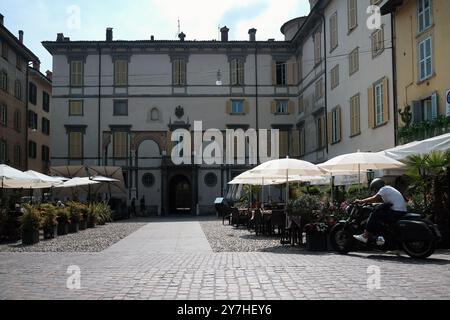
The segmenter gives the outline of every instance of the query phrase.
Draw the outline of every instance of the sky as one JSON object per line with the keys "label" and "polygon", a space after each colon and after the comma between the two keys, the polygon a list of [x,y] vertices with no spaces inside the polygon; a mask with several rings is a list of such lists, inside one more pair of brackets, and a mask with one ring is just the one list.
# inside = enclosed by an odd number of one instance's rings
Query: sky
{"label": "sky", "polygon": [[178,20],[180,20],[181,29],[186,35],[186,40],[210,40],[219,38],[218,28],[226,25],[229,29],[229,40],[248,40],[248,29],[257,28],[257,40],[265,40],[272,38],[279,40],[284,40],[279,28],[288,20],[309,14],[309,0],[146,0],[57,0],[1,0],[0,13],[4,15],[4,24],[14,35],[18,36],[18,30],[24,30],[24,44],[41,59],[41,71],[52,70],[51,55],[41,46],[41,41],[55,41],[57,33],[62,33],[73,40],[104,40],[106,27],[114,28],[114,40],[135,40],[150,39],[151,34],[155,36],[155,40],[177,40]]}

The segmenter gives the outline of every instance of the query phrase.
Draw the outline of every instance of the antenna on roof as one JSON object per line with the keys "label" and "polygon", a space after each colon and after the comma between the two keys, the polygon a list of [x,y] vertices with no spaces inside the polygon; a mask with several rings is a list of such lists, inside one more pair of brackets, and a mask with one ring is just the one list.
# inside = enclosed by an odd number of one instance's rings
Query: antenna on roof
{"label": "antenna on roof", "polygon": [[181,32],[181,30],[180,19],[178,18],[177,22],[178,20],[178,27],[177,32],[175,36],[175,38],[179,38],[178,37]]}

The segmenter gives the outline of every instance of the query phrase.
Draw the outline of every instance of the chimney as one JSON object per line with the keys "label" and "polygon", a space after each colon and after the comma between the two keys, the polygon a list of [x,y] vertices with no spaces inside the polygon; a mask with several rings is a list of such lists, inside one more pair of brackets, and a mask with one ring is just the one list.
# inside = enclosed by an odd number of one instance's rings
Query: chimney
{"label": "chimney", "polygon": [[257,29],[253,28],[248,31],[249,35],[249,41],[256,41],[256,35]]}
{"label": "chimney", "polygon": [[22,43],[23,43],[24,38],[24,34],[23,30],[19,30],[19,42]]}
{"label": "chimney", "polygon": [[227,42],[228,40],[228,35],[229,29],[225,26],[220,29],[221,35],[221,41],[223,42]]}
{"label": "chimney", "polygon": [[180,40],[180,41],[184,41],[186,36],[182,31],[178,36]]}
{"label": "chimney", "polygon": [[1,13],[0,15],[0,25],[3,26],[4,24],[4,17]]}
{"label": "chimney", "polygon": [[46,72],[46,76],[51,82],[52,80],[52,75],[53,75],[51,71],[49,70],[47,70]]}
{"label": "chimney", "polygon": [[64,39],[64,34],[62,33],[58,33],[57,36],[57,40],[55,41],[59,42],[62,42]]}
{"label": "chimney", "polygon": [[149,40],[154,41],[155,40],[154,35],[151,35],[151,39]]}
{"label": "chimney", "polygon": [[32,64],[33,64],[33,68],[38,71],[40,71],[40,62],[38,61],[33,61]]}
{"label": "chimney", "polygon": [[113,41],[113,28],[107,28],[106,31],[106,41],[110,42]]}

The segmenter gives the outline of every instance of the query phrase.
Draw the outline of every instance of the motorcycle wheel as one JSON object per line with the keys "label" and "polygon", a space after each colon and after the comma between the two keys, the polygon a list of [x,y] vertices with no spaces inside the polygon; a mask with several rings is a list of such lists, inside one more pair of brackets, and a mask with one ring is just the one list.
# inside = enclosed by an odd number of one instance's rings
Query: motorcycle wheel
{"label": "motorcycle wheel", "polygon": [[351,233],[344,229],[344,224],[338,224],[331,230],[330,235],[330,239],[331,245],[335,251],[342,254],[346,254],[350,252],[352,247],[353,241],[353,236]]}
{"label": "motorcycle wheel", "polygon": [[417,241],[415,242],[403,242],[402,245],[405,252],[411,257],[417,259],[423,259],[427,258],[433,254],[435,250],[435,241]]}

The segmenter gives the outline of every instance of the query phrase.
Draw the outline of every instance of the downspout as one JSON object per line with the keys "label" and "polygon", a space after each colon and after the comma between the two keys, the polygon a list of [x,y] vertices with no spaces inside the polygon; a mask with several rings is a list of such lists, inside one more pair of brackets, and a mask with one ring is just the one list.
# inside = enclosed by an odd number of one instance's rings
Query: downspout
{"label": "downspout", "polygon": [[393,101],[394,123],[394,143],[396,147],[398,144],[398,137],[397,133],[398,129],[398,112],[397,85],[397,79],[396,56],[396,40],[395,35],[396,37],[395,18],[395,12],[391,14],[391,33],[392,45],[392,49],[393,83]]}
{"label": "downspout", "polygon": [[256,121],[255,126],[256,124],[257,140],[257,149],[256,147],[257,155],[257,162],[258,166],[260,164],[259,147],[259,108],[258,87],[258,57],[257,59],[258,49],[257,43],[255,40],[255,107],[256,107],[255,111]]}
{"label": "downspout", "polygon": [[101,48],[99,43],[98,45],[99,59],[98,80],[98,138],[98,165],[101,166],[101,115]]}
{"label": "downspout", "polygon": [[29,120],[30,122],[29,115],[29,66],[29,62],[27,63],[26,74],[26,87],[25,85],[26,91],[25,97],[26,105],[26,112],[25,117],[26,121],[25,128],[25,168],[26,170],[31,169],[28,167],[29,163],[28,155],[29,149],[28,151],[28,146],[29,140],[28,142],[29,137],[28,133],[29,127]]}
{"label": "downspout", "polygon": [[325,126],[325,140],[327,156],[328,158],[329,147],[328,143],[329,139],[328,134],[328,111],[327,100],[328,102],[327,85],[328,74],[327,67],[327,50],[326,43],[327,45],[326,28],[326,21],[324,13],[318,11],[317,14],[322,18],[323,22],[324,48],[324,70],[325,68],[324,83],[325,81],[324,87],[325,95],[324,93],[325,109],[325,114],[324,118]]}

